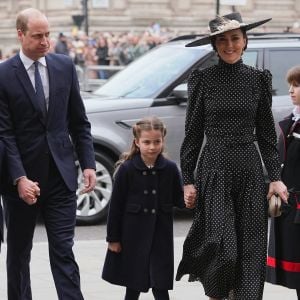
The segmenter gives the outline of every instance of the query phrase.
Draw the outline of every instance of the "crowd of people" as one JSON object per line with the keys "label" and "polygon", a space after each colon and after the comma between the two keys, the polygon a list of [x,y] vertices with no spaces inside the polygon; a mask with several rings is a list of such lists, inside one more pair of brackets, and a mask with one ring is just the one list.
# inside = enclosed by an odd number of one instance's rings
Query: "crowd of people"
{"label": "crowd of people", "polygon": [[[180,151],[181,172],[176,164],[164,155],[164,145],[167,128],[161,120],[154,116],[138,120],[132,127],[132,142],[130,150],[122,155],[115,168],[114,182],[107,223],[107,252],[101,278],[113,284],[124,286],[125,300],[138,300],[141,293],[151,289],[155,300],[169,300],[169,290],[173,289],[174,280],[173,231],[173,207],[194,209],[193,221],[184,243],[182,257],[177,270],[176,281],[188,274],[190,281],[200,281],[209,300],[262,300],[265,281],[291,288],[300,298],[300,247],[299,238],[300,208],[299,156],[300,130],[300,66],[290,69],[287,75],[290,96],[295,108],[280,124],[282,131],[279,141],[280,155],[277,146],[277,140],[272,112],[272,76],[269,70],[261,70],[244,64],[242,58],[248,42],[247,32],[271,20],[267,19],[251,23],[244,23],[240,14],[235,12],[209,21],[210,33],[186,45],[188,47],[211,44],[219,58],[218,64],[201,70],[194,69],[188,78],[188,99],[185,126],[185,135]],[[57,44],[51,46],[48,19],[39,11],[30,7],[17,15],[16,29],[21,48],[18,54],[0,64],[0,158],[5,164],[1,170],[5,175],[1,183],[7,233],[7,286],[8,300],[31,300],[30,263],[34,231],[38,213],[43,215],[48,239],[50,265],[59,299],[84,300],[80,285],[80,275],[73,251],[76,208],[77,171],[73,157],[76,151],[84,179],[83,193],[92,192],[96,185],[95,159],[91,130],[79,89],[74,63],[86,63],[89,56],[111,62],[109,51],[103,50],[109,44],[106,36],[84,40],[77,38],[70,42],[62,33]],[[268,255],[267,250],[268,218],[268,200],[275,194],[290,208],[272,221]],[[127,42],[126,60],[122,63],[128,63],[143,53],[151,43],[129,35]],[[266,167],[270,184],[266,192],[262,161]],[[0,207],[0,244],[3,239],[2,207]]]}
{"label": "crowd of people", "polygon": [[[123,66],[127,65],[131,62],[156,46],[165,42],[175,36],[175,32],[172,32],[166,28],[161,28],[158,23],[154,23],[142,32],[126,32],[122,33],[102,32],[94,32],[88,36],[82,31],[78,30],[73,30],[73,32],[65,33],[60,32],[57,37],[51,35],[49,52],[63,54],[70,56],[75,64],[83,68],[87,66],[95,65],[114,66]],[[109,78],[109,73],[102,70],[89,70],[88,77],[92,79],[96,78],[105,79]],[[18,50],[14,49],[9,53],[3,54],[0,49],[0,62],[16,54]]]}
{"label": "crowd of people", "polygon": [[[158,26],[152,26],[141,33],[128,32],[121,34],[115,34],[107,32],[102,33],[96,32],[89,36],[82,32],[78,32],[75,36],[72,35],[68,36],[64,33],[60,33],[57,39],[52,39],[51,47],[50,51],[68,55],[72,58],[75,64],[84,67],[93,65],[122,66],[126,65],[142,55],[149,50],[160,44],[165,42],[171,38],[172,34],[166,30],[157,29]],[[98,72],[94,70],[90,70],[88,74],[89,78],[97,78],[106,79],[107,76],[104,70]]]}

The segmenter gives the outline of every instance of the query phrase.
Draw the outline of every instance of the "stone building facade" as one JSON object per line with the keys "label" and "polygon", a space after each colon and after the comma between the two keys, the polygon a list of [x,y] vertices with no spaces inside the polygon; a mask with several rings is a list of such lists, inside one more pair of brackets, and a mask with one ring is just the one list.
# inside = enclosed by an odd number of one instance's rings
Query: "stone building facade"
{"label": "stone building facade", "polygon": [[[142,31],[153,22],[157,22],[162,26],[170,29],[178,34],[197,33],[205,31],[207,27],[207,22],[216,15],[216,7],[217,0],[0,0],[0,48],[4,51],[17,45],[15,29],[15,16],[21,10],[28,7],[36,7],[45,13],[49,19],[52,32],[55,37],[58,32],[70,32],[74,24],[73,16],[84,15],[84,3],[87,3],[88,11],[88,25],[89,33],[96,31],[103,31],[120,32],[133,30],[138,31]],[[245,22],[271,17],[274,19],[268,25],[267,30],[274,31],[283,31],[287,26],[298,28],[300,21],[300,0],[244,0],[245,5],[235,6],[223,5],[221,0],[220,15],[225,14],[235,9],[241,12]]]}

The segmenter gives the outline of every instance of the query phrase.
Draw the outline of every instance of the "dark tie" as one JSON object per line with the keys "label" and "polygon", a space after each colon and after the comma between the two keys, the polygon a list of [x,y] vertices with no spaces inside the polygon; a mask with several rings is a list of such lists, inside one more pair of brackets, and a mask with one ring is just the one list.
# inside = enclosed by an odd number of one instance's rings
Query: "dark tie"
{"label": "dark tie", "polygon": [[37,61],[34,62],[35,67],[35,71],[34,75],[35,79],[35,84],[36,96],[40,107],[45,118],[47,114],[46,101],[41,78],[38,67],[39,62]]}

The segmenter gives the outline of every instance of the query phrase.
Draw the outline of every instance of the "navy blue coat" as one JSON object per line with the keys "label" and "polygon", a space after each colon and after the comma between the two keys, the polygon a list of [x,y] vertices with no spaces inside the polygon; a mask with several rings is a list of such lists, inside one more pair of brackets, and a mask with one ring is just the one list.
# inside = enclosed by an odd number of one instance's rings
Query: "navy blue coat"
{"label": "navy blue coat", "polygon": [[92,138],[90,131],[90,124],[85,113],[84,105],[81,97],[75,68],[71,59],[65,55],[51,54],[46,55],[47,68],[49,76],[49,105],[47,118],[44,117],[28,74],[18,54],[0,64],[0,135],[5,143],[7,156],[7,167],[11,177],[10,184],[12,189],[14,180],[22,176],[26,176],[30,179],[39,182],[42,191],[47,181],[49,161],[49,151],[69,191],[75,191],[77,187],[77,169],[75,164],[74,149],[77,155],[82,169],[95,168],[95,159]]}
{"label": "navy blue coat", "polygon": [[103,269],[102,278],[111,283],[128,287],[136,290],[146,292],[150,288],[154,287],[158,289],[173,289],[174,262],[173,247],[173,206],[184,208],[182,180],[176,164],[160,155],[152,169],[147,168],[138,154],[131,160],[125,161],[120,167],[116,175],[109,211],[107,227],[107,242],[121,242],[122,248],[121,253],[117,254],[108,249]]}

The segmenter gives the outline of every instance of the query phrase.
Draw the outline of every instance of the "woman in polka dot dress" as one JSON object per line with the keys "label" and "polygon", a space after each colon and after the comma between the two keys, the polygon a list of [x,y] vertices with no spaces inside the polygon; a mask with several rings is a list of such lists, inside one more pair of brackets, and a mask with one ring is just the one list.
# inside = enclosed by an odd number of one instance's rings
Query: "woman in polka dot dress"
{"label": "woman in polka dot dress", "polygon": [[[254,141],[257,141],[270,181],[268,197],[276,192],[286,201],[287,191],[285,186],[280,180],[280,166],[276,143],[276,136],[271,108],[271,75],[269,71],[263,71],[243,64],[241,57],[247,46],[247,38],[246,31],[269,21],[269,19],[249,24],[244,24],[239,13],[232,13],[222,17],[218,17],[210,22],[211,34],[186,46],[196,46],[211,43],[219,57],[219,64],[203,70],[195,70],[191,73],[188,83],[189,98],[185,128],[185,137],[181,149],[181,168],[183,172],[185,201],[187,206],[192,206],[196,203],[194,219],[183,248],[183,256],[178,269],[176,279],[180,280],[183,275],[189,274],[189,281],[199,280],[203,284],[206,295],[213,299],[262,300],[265,275],[267,240],[267,205],[265,184],[261,159]],[[205,134],[206,143],[198,160]]]}

